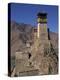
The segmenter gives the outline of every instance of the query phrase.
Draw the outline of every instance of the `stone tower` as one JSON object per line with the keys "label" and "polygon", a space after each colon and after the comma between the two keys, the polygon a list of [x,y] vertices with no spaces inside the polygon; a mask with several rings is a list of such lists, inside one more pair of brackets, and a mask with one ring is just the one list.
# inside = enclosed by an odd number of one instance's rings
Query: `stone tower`
{"label": "stone tower", "polygon": [[34,29],[34,45],[33,49],[35,49],[31,51],[36,51],[31,53],[33,54],[34,52],[34,56],[37,50],[38,52],[39,47],[41,49],[40,53],[41,52],[43,51],[43,55],[44,54],[44,50],[41,50],[48,47],[50,47],[50,41],[48,33],[50,32],[48,32],[47,21],[47,13],[41,13],[41,12],[37,14],[37,26],[38,24],[37,28]]}
{"label": "stone tower", "polygon": [[37,16],[37,25],[38,23],[37,30],[37,38],[40,38],[40,40],[48,40],[48,35],[47,22],[47,13],[38,13]]}

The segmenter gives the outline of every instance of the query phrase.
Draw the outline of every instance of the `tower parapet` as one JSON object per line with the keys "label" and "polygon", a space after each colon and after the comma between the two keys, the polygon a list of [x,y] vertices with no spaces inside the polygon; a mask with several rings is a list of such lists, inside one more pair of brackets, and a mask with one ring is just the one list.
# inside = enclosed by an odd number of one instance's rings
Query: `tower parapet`
{"label": "tower parapet", "polygon": [[40,23],[47,23],[47,13],[38,13],[37,16],[37,22]]}

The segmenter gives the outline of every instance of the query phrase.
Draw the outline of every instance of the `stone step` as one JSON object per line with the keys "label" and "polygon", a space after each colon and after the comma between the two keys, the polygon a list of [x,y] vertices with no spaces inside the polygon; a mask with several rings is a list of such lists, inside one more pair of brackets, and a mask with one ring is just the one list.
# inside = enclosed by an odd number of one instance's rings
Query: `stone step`
{"label": "stone step", "polygon": [[19,72],[18,76],[31,76],[38,75],[39,74],[39,70],[37,69],[33,70],[29,70],[21,72]]}

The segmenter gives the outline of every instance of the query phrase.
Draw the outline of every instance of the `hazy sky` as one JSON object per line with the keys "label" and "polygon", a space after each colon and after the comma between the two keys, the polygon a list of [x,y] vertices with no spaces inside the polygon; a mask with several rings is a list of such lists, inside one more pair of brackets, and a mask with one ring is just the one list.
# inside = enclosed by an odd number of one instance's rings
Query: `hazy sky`
{"label": "hazy sky", "polygon": [[57,6],[53,6],[41,5],[37,5],[33,4],[35,5],[30,4],[26,4],[16,3],[12,3],[11,6],[11,20],[14,21],[18,22],[19,23],[25,23],[37,26],[37,13],[40,12],[45,12],[49,15],[47,15],[48,20],[47,18],[48,22],[47,25],[50,29],[50,31],[57,32],[58,32],[58,7]]}

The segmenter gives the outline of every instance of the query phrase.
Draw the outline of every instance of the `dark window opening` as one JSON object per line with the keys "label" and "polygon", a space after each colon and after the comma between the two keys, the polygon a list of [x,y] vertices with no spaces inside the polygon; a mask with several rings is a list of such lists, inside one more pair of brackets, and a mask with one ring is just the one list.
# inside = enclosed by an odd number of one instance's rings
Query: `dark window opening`
{"label": "dark window opening", "polygon": [[50,32],[48,27],[48,38],[50,41]]}
{"label": "dark window opening", "polygon": [[29,53],[28,56],[29,60],[31,57],[31,53]]}
{"label": "dark window opening", "polygon": [[31,61],[29,64],[30,65],[32,65]]}

